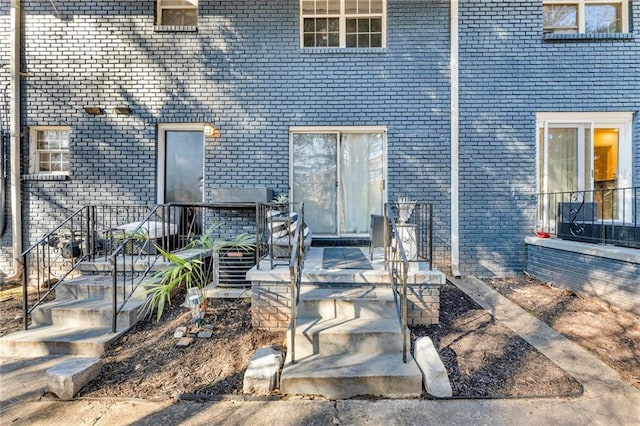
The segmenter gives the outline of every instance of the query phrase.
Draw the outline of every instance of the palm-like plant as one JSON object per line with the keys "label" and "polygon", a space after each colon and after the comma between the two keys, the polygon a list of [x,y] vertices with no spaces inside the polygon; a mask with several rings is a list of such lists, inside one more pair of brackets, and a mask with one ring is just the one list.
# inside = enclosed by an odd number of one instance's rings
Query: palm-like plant
{"label": "palm-like plant", "polygon": [[200,290],[201,300],[205,300],[204,288],[212,281],[217,268],[217,259],[221,251],[226,248],[233,248],[248,252],[255,245],[251,236],[245,233],[238,235],[233,241],[228,241],[221,237],[212,238],[211,234],[219,225],[215,225],[204,234],[189,244],[187,248],[202,249],[202,256],[186,260],[157,246],[158,251],[172,264],[155,275],[159,280],[146,287],[147,298],[143,308],[147,316],[155,312],[157,321],[161,318],[166,304],[171,304],[171,296],[178,287],[184,286],[187,291],[195,286]]}

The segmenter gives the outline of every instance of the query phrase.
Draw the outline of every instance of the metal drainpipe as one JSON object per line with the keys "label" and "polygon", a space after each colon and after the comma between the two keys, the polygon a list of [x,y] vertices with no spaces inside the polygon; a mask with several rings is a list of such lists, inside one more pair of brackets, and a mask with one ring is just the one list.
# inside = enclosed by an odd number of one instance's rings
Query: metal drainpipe
{"label": "metal drainpipe", "polygon": [[0,111],[0,238],[3,237],[6,229],[5,204],[6,195],[5,191],[6,179],[6,174],[5,149],[4,126],[4,116],[5,106],[4,99],[1,100]]}
{"label": "metal drainpipe", "polygon": [[20,114],[20,74],[21,52],[21,5],[20,0],[11,0],[11,60],[10,91],[10,162],[11,176],[10,184],[12,237],[13,245],[13,275],[7,278],[6,281],[16,281],[21,277],[22,271],[21,265],[22,241],[21,175],[20,164],[20,129],[21,125]]}
{"label": "metal drainpipe", "polygon": [[450,85],[451,89],[450,93],[451,101],[451,272],[454,277],[460,277],[459,262],[459,55],[459,19],[458,15],[459,11],[459,7],[458,0],[450,0],[450,64],[451,80]]}

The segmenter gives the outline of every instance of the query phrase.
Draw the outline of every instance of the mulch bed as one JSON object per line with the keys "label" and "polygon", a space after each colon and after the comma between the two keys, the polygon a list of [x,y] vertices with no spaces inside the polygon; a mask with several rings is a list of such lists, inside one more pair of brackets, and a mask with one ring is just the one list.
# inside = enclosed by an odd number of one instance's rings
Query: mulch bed
{"label": "mulch bed", "polygon": [[212,336],[208,338],[196,338],[188,347],[178,347],[174,332],[178,327],[190,324],[191,313],[184,307],[174,306],[164,313],[161,321],[147,320],[139,323],[112,347],[107,352],[103,359],[103,366],[99,377],[84,388],[79,396],[94,397],[133,397],[150,399],[172,397],[182,394],[242,394],[243,376],[249,361],[258,348],[270,345],[281,345],[284,339],[284,332],[270,332],[251,328],[250,299],[209,299],[205,323],[212,328]]}
{"label": "mulch bed", "polygon": [[449,376],[454,397],[473,398],[526,397],[540,397],[577,395],[581,393],[582,387],[578,382],[509,329],[499,323],[486,311],[453,285],[447,283],[441,290],[440,324],[428,326],[410,326],[412,340],[422,336],[429,336],[437,349]]}
{"label": "mulch bed", "polygon": [[[212,326],[212,338],[195,340],[188,347],[178,348],[173,335],[177,327],[190,324],[190,311],[176,304],[167,309],[160,321],[146,320],[139,323],[106,351],[100,376],[81,391],[80,397],[102,397],[168,398],[181,394],[241,394],[244,371],[255,350],[263,346],[283,344],[285,332],[270,332],[252,329],[250,300],[245,299],[210,299],[205,322]],[[450,283],[441,289],[440,324],[424,327],[411,327],[412,339],[428,335],[433,341],[447,370],[455,397],[466,398],[536,397],[578,395],[582,387],[562,370],[507,328],[494,320],[492,316]],[[640,323],[636,317],[616,310],[595,299],[581,298],[569,292],[546,285],[525,275],[513,278],[484,280],[510,299],[586,348],[619,372],[625,380],[640,388]],[[0,290],[0,336],[21,329],[21,296],[20,287]]]}

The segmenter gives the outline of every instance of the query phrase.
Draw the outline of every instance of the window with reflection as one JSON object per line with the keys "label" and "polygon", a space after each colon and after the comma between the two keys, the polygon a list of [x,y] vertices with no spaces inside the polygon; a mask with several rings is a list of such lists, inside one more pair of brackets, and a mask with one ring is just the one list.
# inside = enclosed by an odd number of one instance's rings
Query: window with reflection
{"label": "window with reflection", "polygon": [[354,48],[385,47],[385,34],[386,4],[385,0],[301,0],[300,4],[301,20],[301,47],[339,47]]}
{"label": "window with reflection", "polygon": [[545,33],[623,33],[628,32],[628,0],[545,0],[543,4],[543,29]]}
{"label": "window with reflection", "polygon": [[198,22],[198,0],[158,0],[157,5],[157,25],[164,26],[196,26]]}

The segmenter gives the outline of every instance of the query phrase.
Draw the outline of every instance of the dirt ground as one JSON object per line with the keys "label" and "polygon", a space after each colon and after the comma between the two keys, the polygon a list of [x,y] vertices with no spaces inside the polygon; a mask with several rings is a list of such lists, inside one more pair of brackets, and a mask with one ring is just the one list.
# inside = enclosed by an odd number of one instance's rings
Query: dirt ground
{"label": "dirt ground", "polygon": [[195,338],[188,347],[178,347],[174,333],[179,326],[190,326],[191,313],[185,308],[175,306],[164,314],[160,322],[146,320],[138,324],[117,343],[110,348],[104,358],[100,376],[84,388],[79,396],[101,397],[125,396],[151,399],[170,397],[182,394],[242,394],[243,375],[252,356],[258,348],[269,345],[283,345],[285,332],[271,332],[253,329],[251,325],[250,299],[210,299],[202,331],[212,331],[211,338]]}
{"label": "dirt ground", "polygon": [[[165,313],[161,321],[147,320],[141,322],[106,351],[100,376],[81,391],[82,397],[112,397],[165,398],[181,394],[238,394],[242,392],[242,378],[249,360],[258,347],[284,343],[284,332],[267,332],[251,328],[250,300],[246,299],[211,299],[205,320],[212,332],[211,338],[197,338],[186,348],[177,347],[173,336],[176,328],[190,325],[190,314],[187,309],[175,305]],[[455,287],[448,283],[441,291],[441,317],[439,325],[411,328],[412,338],[427,334],[432,338],[448,371],[454,393],[458,397],[490,397],[554,396],[578,394],[581,390],[578,383],[504,326],[496,322],[491,316]],[[586,348],[617,371],[629,383],[640,388],[640,321],[636,317],[611,308],[595,299],[579,298],[571,293],[544,284],[523,275],[515,278],[485,280],[494,288],[545,322]],[[19,288],[0,290],[0,336],[21,328],[21,293]]]}
{"label": "dirt ground", "polygon": [[517,397],[578,395],[582,390],[581,385],[547,358],[505,326],[495,321],[493,317],[452,284],[447,283],[441,290],[440,324],[429,326],[411,327],[412,340],[421,336],[429,336],[438,350],[449,377],[454,397],[474,398]]}
{"label": "dirt ground", "polygon": [[485,281],[503,295],[570,339],[577,343],[618,372],[623,379],[640,390],[640,318],[634,315],[617,309],[596,298],[588,297],[580,297],[569,291],[542,283],[531,277],[523,275],[518,277],[503,279],[490,279]]}

